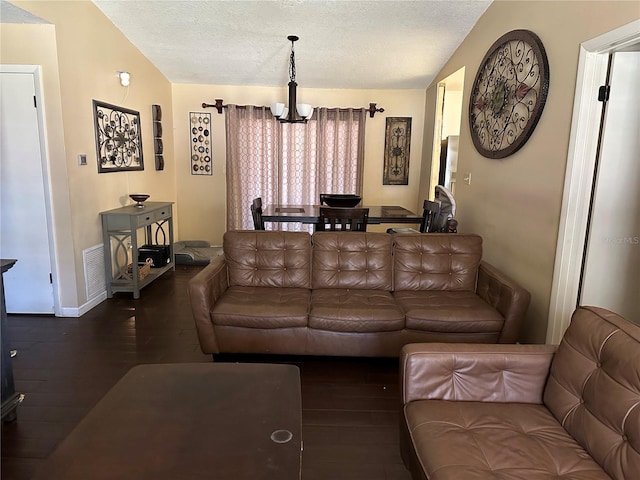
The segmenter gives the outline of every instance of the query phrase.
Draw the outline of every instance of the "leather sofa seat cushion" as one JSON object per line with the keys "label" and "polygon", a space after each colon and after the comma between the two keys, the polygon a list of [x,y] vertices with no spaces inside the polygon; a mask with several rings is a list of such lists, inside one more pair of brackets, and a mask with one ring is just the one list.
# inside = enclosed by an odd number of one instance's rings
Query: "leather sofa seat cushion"
{"label": "leather sofa seat cushion", "polygon": [[404,316],[394,301],[391,293],[381,290],[323,289],[314,289],[311,296],[311,308],[309,316],[309,327],[314,329],[343,332],[384,332],[402,330],[404,326]]}
{"label": "leather sofa seat cushion", "polygon": [[393,295],[405,314],[407,329],[435,332],[479,333],[500,332],[503,326],[504,320],[500,313],[472,292],[464,291],[413,291],[396,291]]}
{"label": "leather sofa seat cushion", "polygon": [[302,288],[272,288],[231,286],[214,306],[211,315],[214,325],[232,326],[263,329],[271,329],[307,326],[310,300],[310,290]]}
{"label": "leather sofa seat cushion", "polygon": [[542,404],[467,402],[432,400],[421,400],[408,403],[404,411],[411,438],[428,480],[459,480],[463,479],[502,480],[546,480],[560,477],[564,480],[610,480],[609,476],[563,428]]}

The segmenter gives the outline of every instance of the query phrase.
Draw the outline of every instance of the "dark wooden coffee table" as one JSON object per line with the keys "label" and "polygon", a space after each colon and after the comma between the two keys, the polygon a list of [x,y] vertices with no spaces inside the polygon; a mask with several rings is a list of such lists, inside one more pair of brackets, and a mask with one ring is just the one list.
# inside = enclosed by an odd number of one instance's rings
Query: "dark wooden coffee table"
{"label": "dark wooden coffee table", "polygon": [[96,480],[196,480],[200,479],[231,480],[276,480],[299,479],[301,467],[301,393],[298,367],[290,365],[228,363],[143,365],[135,367],[120,380],[62,443],[46,463],[37,479]]}

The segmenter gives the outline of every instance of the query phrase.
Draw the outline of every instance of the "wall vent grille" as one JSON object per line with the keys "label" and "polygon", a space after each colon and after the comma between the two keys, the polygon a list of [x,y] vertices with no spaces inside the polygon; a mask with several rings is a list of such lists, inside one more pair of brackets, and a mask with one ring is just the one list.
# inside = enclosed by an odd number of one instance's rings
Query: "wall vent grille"
{"label": "wall vent grille", "polygon": [[106,291],[104,256],[104,247],[101,243],[92,247],[83,250],[83,260],[87,300],[90,300]]}

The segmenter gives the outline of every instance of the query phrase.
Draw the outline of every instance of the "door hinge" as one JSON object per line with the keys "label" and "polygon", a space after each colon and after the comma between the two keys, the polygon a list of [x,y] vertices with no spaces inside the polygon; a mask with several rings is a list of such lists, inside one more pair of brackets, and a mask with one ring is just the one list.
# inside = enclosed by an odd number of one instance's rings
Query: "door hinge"
{"label": "door hinge", "polygon": [[53,283],[52,273],[49,273],[49,276],[50,284],[54,284]]}
{"label": "door hinge", "polygon": [[37,108],[37,101],[36,96],[33,96],[34,107]]}
{"label": "door hinge", "polygon": [[606,102],[609,100],[610,96],[610,92],[611,88],[610,85],[604,85],[599,87],[598,96],[598,101],[602,102]]}

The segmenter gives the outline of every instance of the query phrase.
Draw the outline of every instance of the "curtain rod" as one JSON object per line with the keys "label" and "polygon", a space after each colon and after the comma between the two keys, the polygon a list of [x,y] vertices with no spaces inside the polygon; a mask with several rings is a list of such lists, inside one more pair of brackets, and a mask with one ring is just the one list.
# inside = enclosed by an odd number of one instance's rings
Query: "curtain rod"
{"label": "curtain rod", "polygon": [[[216,108],[218,113],[221,114],[223,109],[228,107],[228,105],[223,105],[223,99],[216,99],[214,104],[202,103],[202,108]],[[373,119],[376,112],[380,112],[380,113],[384,112],[384,108],[376,108],[377,103],[369,103],[369,107],[364,109],[369,112],[369,116]],[[240,105],[236,108],[247,108],[246,106]],[[341,108],[340,111],[345,111],[348,109]],[[260,108],[269,108],[267,107],[257,107]]]}

